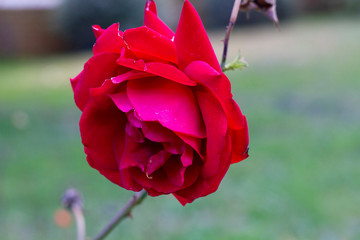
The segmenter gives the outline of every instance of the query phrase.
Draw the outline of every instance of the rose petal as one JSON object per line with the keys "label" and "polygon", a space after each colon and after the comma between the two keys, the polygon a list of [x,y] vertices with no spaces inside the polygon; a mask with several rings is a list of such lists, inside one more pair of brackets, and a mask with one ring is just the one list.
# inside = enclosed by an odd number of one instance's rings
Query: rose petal
{"label": "rose petal", "polygon": [[[105,106],[109,101],[108,96],[112,97],[112,94],[119,93],[120,95],[126,91],[126,81],[139,78],[144,78],[150,76],[150,74],[144,72],[140,72],[135,70],[130,70],[130,71],[115,77],[106,80],[100,87],[96,88],[90,88],[90,96],[94,99],[100,104]],[[124,112],[126,112],[133,108],[129,106],[126,107],[130,107],[130,109],[122,108],[121,104],[114,101],[125,101],[127,96],[115,96],[112,100],[118,107],[118,108]],[[125,102],[122,104],[130,104]]]}
{"label": "rose petal", "polygon": [[172,39],[174,37],[174,33],[173,32],[162,20],[158,18],[157,13],[155,2],[152,0],[148,0],[146,3],[144,17],[144,26],[146,26],[152,29],[168,38],[168,39]]}
{"label": "rose petal", "polygon": [[194,201],[196,199],[203,196],[203,194],[204,190],[208,188],[208,184],[206,180],[202,178],[197,178],[196,182],[191,185],[190,187],[182,189],[173,193],[173,194],[180,203],[184,206],[188,203],[190,203]]}
{"label": "rose petal", "polygon": [[92,28],[95,38],[98,39],[105,30],[103,29],[98,25],[93,25]]}
{"label": "rose petal", "polygon": [[200,176],[201,167],[203,163],[197,154],[193,155],[193,160],[191,165],[186,168],[185,175],[185,181],[182,187],[184,189],[189,187],[195,183]]}
{"label": "rose petal", "polygon": [[135,70],[141,71],[145,71],[148,76],[153,75],[155,75],[183,84],[183,85],[194,86],[197,84],[193,81],[188,78],[186,74],[185,74],[174,66],[173,65],[157,62],[150,62],[145,64],[143,60],[137,60],[122,58],[121,57],[116,61],[119,65],[134,69]]}
{"label": "rose petal", "polygon": [[84,67],[84,69],[72,82],[74,94],[75,101],[80,110],[83,110],[90,97],[89,92],[90,88],[95,88],[99,87],[103,84],[105,80],[123,73],[128,70],[116,64],[116,59],[120,56],[115,53],[101,53],[94,56],[88,60]]}
{"label": "rose petal", "polygon": [[117,111],[115,106],[107,108],[99,108],[95,101],[90,101],[86,108],[84,110],[80,120],[80,131],[82,140],[89,165],[97,170],[108,179],[114,183],[130,190],[138,191],[143,188],[123,172],[119,172],[117,160],[116,156],[120,154],[121,155],[123,151],[123,134],[126,120],[123,113]]}
{"label": "rose petal", "polygon": [[192,164],[193,160],[193,149],[188,146],[185,146],[185,148],[183,154],[181,156],[181,161],[183,166],[186,167],[190,166]]}
{"label": "rose petal", "polygon": [[99,87],[95,88],[91,88],[89,91],[91,97],[97,99],[95,98],[102,97],[103,97],[107,96],[115,91],[119,86],[119,84],[115,84],[110,80],[112,79],[106,79],[103,84]]}
{"label": "rose petal", "polygon": [[155,1],[153,0],[147,0],[146,3],[145,8],[145,12],[151,12],[155,14],[157,14],[157,10]]}
{"label": "rose petal", "polygon": [[203,139],[202,139],[195,137],[180,133],[176,132],[174,133],[187,144],[193,148],[198,154],[201,158],[204,158],[204,150],[202,149],[202,145]]}
{"label": "rose petal", "polygon": [[231,137],[229,133],[227,133],[225,139],[225,148],[224,148],[220,158],[221,160],[219,167],[218,173],[213,177],[212,178],[207,180],[208,188],[204,189],[203,193],[203,197],[214,192],[217,190],[223,178],[228,170],[231,163],[231,150],[232,146],[231,141]]}
{"label": "rose petal", "polygon": [[127,122],[126,126],[125,131],[129,136],[133,138],[133,140],[139,143],[143,143],[145,140],[144,136],[140,129],[138,128],[137,128],[129,122]]}
{"label": "rose petal", "polygon": [[135,126],[135,127],[140,128],[143,126],[143,122],[139,118],[134,110],[130,110],[132,111],[127,112],[127,115],[126,113],[129,122]]}
{"label": "rose petal", "polygon": [[176,193],[173,193],[173,195],[184,207],[187,203],[191,203],[193,200],[192,201],[187,199],[186,197],[182,197],[182,196]]}
{"label": "rose petal", "polygon": [[125,139],[126,135],[123,130],[121,133],[114,136],[113,141],[113,147],[118,167],[118,171],[121,179],[121,184],[120,186],[124,187],[126,189],[136,191],[140,191],[143,187],[134,180],[130,173],[129,169],[121,169],[119,168],[121,159],[124,151],[125,145]]}
{"label": "rose petal", "polygon": [[183,166],[179,158],[179,156],[173,155],[166,163],[163,167],[164,170],[170,182],[174,185],[178,187],[181,187],[184,183],[184,176],[186,168]]}
{"label": "rose petal", "polygon": [[138,115],[145,121],[158,121],[165,127],[173,131],[179,132],[202,138],[206,136],[204,127],[197,102],[192,92],[188,87],[160,78],[150,78],[152,79],[141,80],[139,79],[128,82],[127,89],[128,96]]}
{"label": "rose petal", "polygon": [[227,117],[229,128],[236,129],[243,129],[244,123],[243,116],[240,109],[236,103],[232,98],[233,96],[231,92],[231,85],[228,79],[225,74],[219,73],[208,64],[204,62],[200,61],[194,61],[188,65],[184,71],[190,78],[198,83],[203,85],[210,89],[211,92],[216,96],[218,100],[221,104],[224,110]]}
{"label": "rose petal", "polygon": [[220,156],[225,146],[225,137],[227,130],[227,120],[224,112],[220,104],[214,96],[208,91],[204,89],[198,88],[195,92],[197,98],[204,121],[206,127],[207,137],[205,162],[202,170],[201,174],[204,178],[208,178],[214,176],[218,171],[219,165],[221,161]]}
{"label": "rose petal", "polygon": [[109,95],[109,96],[115,104],[122,112],[126,112],[126,113],[133,109],[133,107],[130,101],[127,96],[126,89],[125,90],[118,93],[112,94]]}
{"label": "rose petal", "polygon": [[157,170],[162,167],[169,158],[172,155],[166,151],[162,150],[152,156],[151,156],[149,161],[147,165],[146,172],[149,175],[147,176],[151,176],[151,174]]}
{"label": "rose petal", "polygon": [[177,68],[172,65],[156,62],[152,62],[150,63],[145,64],[145,71],[161,77],[186,85],[191,86],[195,86],[196,84],[197,83],[191,80],[181,71]]}
{"label": "rose petal", "polygon": [[150,183],[153,189],[164,194],[168,194],[173,192],[179,189],[179,187],[174,185],[169,179],[164,170],[163,169],[159,169],[159,170],[154,172],[151,176]]}
{"label": "rose petal", "polygon": [[120,58],[116,60],[116,63],[122,66],[126,67],[140,71],[145,71],[145,64],[143,60],[142,59],[138,60],[131,59],[127,58]]}
{"label": "rose petal", "polygon": [[134,167],[141,169],[143,173],[151,156],[155,154],[159,151],[161,150],[161,144],[145,140],[145,142],[141,143],[135,141],[135,139],[127,135],[126,134],[125,141],[125,146],[123,156],[122,154],[119,166],[119,169],[124,169]]}
{"label": "rose petal", "polygon": [[150,196],[156,196],[164,194],[168,194],[180,189],[179,187],[173,185],[169,180],[163,169],[160,168],[160,169],[156,171],[150,176],[145,174],[138,168],[131,168],[130,171],[135,180],[144,187],[149,194],[153,194]]}
{"label": "rose petal", "polygon": [[180,155],[184,152],[185,144],[181,141],[177,142],[163,142],[162,144],[165,150],[171,153],[176,155]]}
{"label": "rose petal", "polygon": [[145,190],[149,195],[150,196],[154,197],[159,196],[164,194],[155,190],[151,187],[144,187]]}
{"label": "rose petal", "polygon": [[194,201],[196,198],[203,197],[216,191],[218,187],[226,173],[230,165],[231,160],[230,156],[231,148],[231,141],[230,134],[227,134],[225,138],[225,146],[226,146],[221,154],[221,163],[219,167],[218,173],[212,177],[208,178],[203,178],[201,177],[197,178],[196,182],[190,186],[174,193],[173,194],[177,199],[183,206]]}
{"label": "rose petal", "polygon": [[70,78],[71,88],[72,86],[73,91],[75,91],[75,89],[79,81],[79,76],[80,78],[81,73],[79,74],[75,77],[74,78]]}
{"label": "rose petal", "polygon": [[140,78],[144,78],[152,76],[151,74],[134,70],[131,70],[127,72],[118,76],[111,78],[111,79],[114,84],[118,84],[128,80],[138,79]]}
{"label": "rose petal", "polygon": [[94,165],[98,168],[104,169],[117,170],[117,163],[113,151],[112,140],[115,135],[119,134],[121,135],[125,128],[126,119],[124,114],[117,110],[115,106],[104,109],[99,108],[94,101],[90,101],[88,105],[84,110],[79,123],[82,141],[85,148],[85,151],[93,160]]}
{"label": "rose petal", "polygon": [[[122,38],[122,33],[119,29],[119,25],[120,24],[117,23],[113,24],[103,31],[101,35],[97,38],[96,42],[93,47],[93,53],[94,55],[99,53],[106,52],[112,52],[119,53],[121,52],[121,48],[125,46],[124,42]],[[93,29],[95,32],[94,28]]]}
{"label": "rose petal", "polygon": [[147,190],[152,188],[152,186],[150,182],[150,178],[147,177],[143,171],[139,168],[135,167],[132,167],[127,169],[130,173],[133,179],[145,189],[147,189]]}
{"label": "rose petal", "polygon": [[177,29],[175,35],[174,41],[176,46],[176,53],[178,57],[179,66],[182,71],[185,67],[193,61],[199,60],[207,62],[211,66],[218,71],[221,72],[221,68],[215,54],[203,25],[200,18],[195,9],[188,0],[185,0],[183,8]]}
{"label": "rose petal", "polygon": [[146,138],[147,138],[152,141],[159,142],[163,142],[178,141],[178,139],[176,135],[173,132],[166,128],[161,125],[160,123],[156,122],[150,122],[146,121],[148,122],[142,122],[142,130]]}
{"label": "rose petal", "polygon": [[248,153],[249,138],[248,129],[246,118],[244,115],[244,120],[245,124],[243,128],[239,130],[230,130],[232,145],[232,163],[236,163],[241,161],[245,159],[249,156]]}
{"label": "rose petal", "polygon": [[129,29],[124,32],[124,40],[129,49],[140,59],[149,59],[153,58],[168,61],[175,63],[177,62],[176,51],[174,42],[173,42],[166,37],[155,31],[145,26]]}

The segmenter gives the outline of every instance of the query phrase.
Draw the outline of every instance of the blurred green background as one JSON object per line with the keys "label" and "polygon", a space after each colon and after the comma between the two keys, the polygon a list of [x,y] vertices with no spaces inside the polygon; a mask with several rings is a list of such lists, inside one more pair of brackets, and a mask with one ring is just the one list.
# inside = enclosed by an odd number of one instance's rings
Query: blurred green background
{"label": "blurred green background", "polygon": [[[232,83],[234,97],[248,118],[250,134],[250,158],[232,166],[216,193],[183,207],[171,196],[148,198],[133,213],[133,219],[127,219],[107,239],[184,239],[307,240],[355,240],[360,239],[360,72],[360,17],[356,14],[318,13],[298,16],[282,23],[280,31],[276,31],[270,23],[256,26],[236,26],[230,41],[230,60],[240,51],[250,65],[245,70],[227,73]],[[81,113],[75,106],[69,79],[81,71],[84,63],[91,55],[90,50],[84,52],[62,53],[32,57],[0,57],[0,239],[8,240],[39,239],[76,239],[76,231],[74,223],[69,229],[58,228],[53,221],[53,214],[60,206],[61,194],[69,187],[75,187],[81,191],[85,199],[85,211],[88,236],[95,236],[133,194],[114,185],[86,164],[78,128],[78,122]],[[209,34],[217,55],[221,55],[224,30],[211,30]],[[1,33],[0,38],[7,37]]]}

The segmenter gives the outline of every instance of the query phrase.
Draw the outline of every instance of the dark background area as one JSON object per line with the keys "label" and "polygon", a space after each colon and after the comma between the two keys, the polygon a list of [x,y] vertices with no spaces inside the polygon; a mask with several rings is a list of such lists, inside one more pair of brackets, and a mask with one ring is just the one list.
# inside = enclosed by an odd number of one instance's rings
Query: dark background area
{"label": "dark background area", "polygon": [[[22,7],[21,2],[25,0],[14,0],[17,4],[0,4],[0,26],[2,30],[0,34],[0,56],[36,55],[75,50],[87,49],[92,46],[94,39],[90,26],[96,24],[105,28],[115,22],[119,22],[121,30],[142,25],[142,17],[133,16],[142,16],[144,0],[101,0],[49,0],[57,3],[50,6],[42,4],[38,4],[39,0],[30,0]],[[333,16],[338,15],[347,16],[360,14],[360,2],[355,0],[300,0],[286,1],[277,1],[277,11],[282,24],[295,19],[310,15],[324,15]],[[224,29],[228,23],[233,1],[209,0],[205,1],[196,0],[192,2],[202,17],[206,29]],[[177,10],[181,8],[182,0],[158,0],[158,11],[161,18],[166,19],[170,27],[175,31],[180,12]],[[248,16],[243,12],[239,14],[237,25],[242,26],[251,26],[255,24],[269,24],[268,18],[259,13],[254,11]],[[34,1],[33,5],[29,4]]]}

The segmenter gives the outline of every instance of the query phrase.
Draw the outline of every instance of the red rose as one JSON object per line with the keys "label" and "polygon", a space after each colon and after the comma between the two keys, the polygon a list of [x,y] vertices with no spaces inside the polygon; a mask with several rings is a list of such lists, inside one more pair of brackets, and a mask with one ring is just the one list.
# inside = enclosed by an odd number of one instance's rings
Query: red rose
{"label": "red rose", "polygon": [[185,1],[177,30],[175,34],[157,17],[155,2],[148,0],[145,9],[144,26],[120,32],[116,23],[105,29],[95,26],[93,28],[97,40],[93,47],[94,56],[90,58],[79,75],[71,80],[76,104],[82,112],[80,123],[80,131],[88,163],[112,182],[128,190],[137,191],[144,189],[152,196],[172,193],[184,205],[216,191],[231,163],[235,163],[247,158],[248,134],[246,119],[232,98],[230,82],[222,72],[199,16],[189,1]]}

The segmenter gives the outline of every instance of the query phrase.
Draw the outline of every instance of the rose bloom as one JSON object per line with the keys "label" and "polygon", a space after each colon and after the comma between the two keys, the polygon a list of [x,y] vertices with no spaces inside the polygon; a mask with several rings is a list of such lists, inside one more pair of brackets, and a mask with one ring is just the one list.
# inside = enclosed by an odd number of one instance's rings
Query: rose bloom
{"label": "rose bloom", "polygon": [[193,202],[197,198],[205,196],[216,191],[230,165],[248,157],[248,129],[246,119],[232,98],[230,82],[222,71],[211,45],[201,20],[196,11],[189,1],[185,1],[177,29],[175,33],[158,18],[155,2],[148,0],[145,7],[144,26],[119,32],[119,24],[113,24],[105,30],[96,25],[92,27],[96,38],[93,48],[93,56],[86,63],[82,72],[71,81],[76,104],[81,111],[80,129],[82,141],[89,165],[97,170],[112,182],[126,189],[134,191],[146,190],[150,196],[173,194],[182,205]]}

